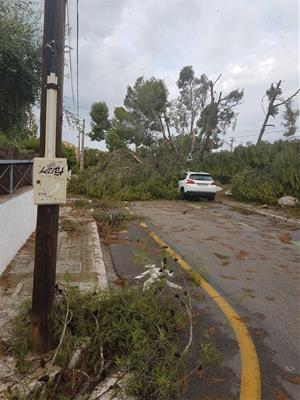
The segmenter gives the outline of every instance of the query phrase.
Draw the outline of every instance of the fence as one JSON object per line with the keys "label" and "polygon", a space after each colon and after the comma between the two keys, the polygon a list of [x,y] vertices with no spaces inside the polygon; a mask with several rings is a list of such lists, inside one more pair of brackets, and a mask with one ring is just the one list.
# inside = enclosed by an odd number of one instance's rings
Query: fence
{"label": "fence", "polygon": [[0,160],[0,194],[10,194],[14,192],[17,188],[28,185],[32,185],[33,160]]}

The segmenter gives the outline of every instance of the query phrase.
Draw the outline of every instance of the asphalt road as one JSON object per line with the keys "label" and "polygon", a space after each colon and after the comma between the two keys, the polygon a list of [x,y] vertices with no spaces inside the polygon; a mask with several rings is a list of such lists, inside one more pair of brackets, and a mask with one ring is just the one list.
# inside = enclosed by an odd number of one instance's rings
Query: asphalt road
{"label": "asphalt road", "polygon": [[[255,343],[260,362],[263,388],[262,399],[264,399],[264,387],[270,390],[274,385],[274,380],[281,384],[290,399],[296,400],[300,399],[299,385],[287,381],[289,376],[296,376],[300,374],[299,356],[300,352],[300,230],[298,225],[271,219],[257,214],[245,214],[228,206],[216,203],[173,201],[157,201],[132,203],[130,207],[136,214],[143,215],[148,225],[156,232],[196,270],[202,274],[233,306],[246,323]],[[281,398],[279,393],[274,392],[274,399]]]}

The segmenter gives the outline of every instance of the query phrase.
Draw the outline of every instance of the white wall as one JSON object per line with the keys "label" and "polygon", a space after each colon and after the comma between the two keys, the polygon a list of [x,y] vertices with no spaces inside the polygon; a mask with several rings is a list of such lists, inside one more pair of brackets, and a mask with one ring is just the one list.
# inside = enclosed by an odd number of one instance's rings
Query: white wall
{"label": "white wall", "polygon": [[0,275],[13,258],[19,249],[23,246],[30,235],[35,230],[37,207],[33,201],[33,190],[30,189],[18,195],[16,192],[15,196],[0,204]]}

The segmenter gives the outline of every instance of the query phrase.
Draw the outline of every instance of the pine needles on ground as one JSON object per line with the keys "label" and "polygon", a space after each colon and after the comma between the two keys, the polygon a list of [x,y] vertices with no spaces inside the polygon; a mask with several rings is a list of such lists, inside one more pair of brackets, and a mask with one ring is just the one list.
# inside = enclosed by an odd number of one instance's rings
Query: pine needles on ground
{"label": "pine needles on ground", "polygon": [[[56,362],[61,368],[61,372],[48,382],[40,394],[32,392],[30,398],[50,400],[54,398],[67,399],[87,395],[109,374],[118,371],[124,374],[123,385],[128,396],[134,396],[139,399],[163,399],[176,398],[179,392],[179,384],[183,361],[178,333],[186,317],[184,305],[189,301],[183,296],[173,295],[175,294],[161,283],[144,292],[140,289],[124,288],[120,290],[111,290],[96,292],[85,292],[68,284],[59,285],[56,290],[53,318],[53,338],[56,349]],[[15,329],[21,326],[22,322],[27,321],[22,331],[15,331],[14,351],[19,367],[23,365],[28,349],[27,343],[30,327],[28,323],[29,309],[28,305],[23,307],[14,324]]]}

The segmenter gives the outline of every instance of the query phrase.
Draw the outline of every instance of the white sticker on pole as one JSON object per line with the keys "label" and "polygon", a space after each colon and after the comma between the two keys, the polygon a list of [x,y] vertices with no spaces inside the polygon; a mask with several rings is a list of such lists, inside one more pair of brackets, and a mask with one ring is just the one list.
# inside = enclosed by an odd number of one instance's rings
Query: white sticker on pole
{"label": "white sticker on pole", "polygon": [[34,203],[38,205],[57,204],[66,204],[67,175],[67,162],[65,158],[34,158],[34,171],[33,175],[34,189]]}

